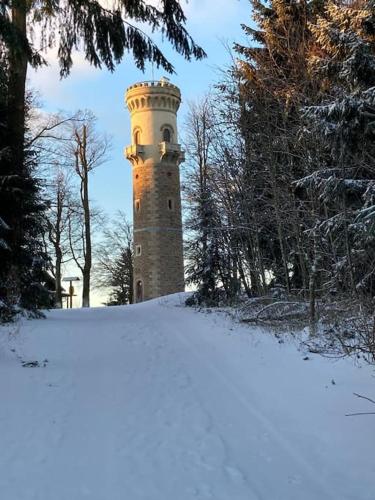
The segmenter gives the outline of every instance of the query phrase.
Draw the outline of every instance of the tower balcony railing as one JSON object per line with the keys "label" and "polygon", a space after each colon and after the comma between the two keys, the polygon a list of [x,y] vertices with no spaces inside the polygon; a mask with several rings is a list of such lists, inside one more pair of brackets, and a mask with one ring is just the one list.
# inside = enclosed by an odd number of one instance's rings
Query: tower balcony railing
{"label": "tower balcony railing", "polygon": [[138,162],[138,160],[145,151],[145,149],[143,145],[136,144],[132,144],[132,145],[126,147],[125,150],[125,154],[126,158],[130,161],[134,161]]}
{"label": "tower balcony railing", "polygon": [[177,161],[180,163],[184,161],[185,161],[185,156],[184,152],[181,148],[180,144],[171,143],[164,141],[160,143],[159,144],[159,148],[161,159],[164,160],[162,159],[173,161]]}

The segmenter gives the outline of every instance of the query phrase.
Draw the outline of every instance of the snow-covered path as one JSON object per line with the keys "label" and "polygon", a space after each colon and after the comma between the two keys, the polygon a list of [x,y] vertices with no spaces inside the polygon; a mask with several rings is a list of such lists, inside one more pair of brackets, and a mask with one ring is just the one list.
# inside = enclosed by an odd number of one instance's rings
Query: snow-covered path
{"label": "snow-covered path", "polygon": [[[315,356],[306,361],[293,344],[277,342],[273,336],[234,325],[222,315],[200,313],[178,306],[178,296],[128,307],[49,312],[47,320],[27,321],[9,339],[3,328],[0,333],[0,499],[9,500],[183,500],[203,499],[228,500],[375,499],[374,417],[345,417],[345,413],[355,410],[372,410],[366,403],[353,397],[353,392],[374,394],[374,374],[369,366],[359,368],[346,361],[334,362]],[[20,361],[46,360],[46,367],[23,368]]]}

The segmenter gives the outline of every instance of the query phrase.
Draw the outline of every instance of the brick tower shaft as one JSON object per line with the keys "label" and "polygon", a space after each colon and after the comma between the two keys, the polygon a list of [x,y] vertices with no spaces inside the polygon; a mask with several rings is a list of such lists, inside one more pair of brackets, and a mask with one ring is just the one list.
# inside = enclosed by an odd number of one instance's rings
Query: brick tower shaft
{"label": "brick tower shaft", "polygon": [[163,79],[158,82],[142,82],[129,87],[126,93],[126,101],[131,117],[131,145],[126,148],[126,158],[132,163],[133,181],[134,262],[134,301],[138,302],[184,290],[184,279],[179,165],[185,158],[178,142],[177,129],[177,113],[181,100],[180,89]]}

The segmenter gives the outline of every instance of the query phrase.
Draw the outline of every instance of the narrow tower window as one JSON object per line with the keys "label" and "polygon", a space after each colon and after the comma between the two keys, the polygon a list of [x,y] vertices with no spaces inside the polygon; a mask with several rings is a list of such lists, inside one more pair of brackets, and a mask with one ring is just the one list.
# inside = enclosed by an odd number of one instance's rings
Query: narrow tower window
{"label": "narrow tower window", "polygon": [[137,145],[141,144],[140,143],[141,138],[141,134],[140,130],[136,130],[134,134],[134,143]]}
{"label": "narrow tower window", "polygon": [[168,198],[168,209],[171,211],[175,210],[174,209],[174,200],[172,198]]}
{"label": "narrow tower window", "polygon": [[136,256],[141,256],[142,252],[141,245],[136,245]]}
{"label": "narrow tower window", "polygon": [[135,208],[136,212],[139,212],[140,210],[140,200],[138,199],[139,200],[135,200]]}
{"label": "narrow tower window", "polygon": [[170,129],[166,128],[164,128],[163,131],[163,141],[169,143],[171,142],[171,133]]}

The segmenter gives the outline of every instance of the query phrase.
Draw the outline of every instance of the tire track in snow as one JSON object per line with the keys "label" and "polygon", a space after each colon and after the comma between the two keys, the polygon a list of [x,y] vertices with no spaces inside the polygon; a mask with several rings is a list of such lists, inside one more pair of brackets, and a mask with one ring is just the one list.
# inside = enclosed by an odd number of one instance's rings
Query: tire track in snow
{"label": "tire track in snow", "polygon": [[[166,336],[166,332],[171,332],[171,328],[166,325],[164,319],[161,324],[160,317],[153,322],[158,324],[158,328],[153,332],[153,337],[163,338],[163,346],[168,353],[164,352],[165,356],[177,363],[176,367],[179,379],[183,383],[179,385],[180,393],[178,400],[183,401],[188,395],[181,394],[189,388],[194,402],[193,413],[196,420],[198,415],[200,420],[199,424],[201,428],[189,429],[190,438],[194,445],[194,461],[198,467],[202,467],[209,471],[215,471],[216,461],[220,461],[220,467],[223,473],[231,487],[240,487],[242,497],[234,497],[244,499],[244,487],[246,483],[246,500],[269,500],[262,492],[261,484],[253,478],[250,480],[238,465],[234,465],[226,441],[218,431],[215,425],[215,418],[205,405],[196,391],[195,384],[192,379],[192,375],[187,371],[188,367],[181,363],[181,356],[180,351],[176,351],[176,344],[171,342],[175,335],[175,331]],[[195,498],[204,498],[227,499],[225,492],[216,493],[209,483],[204,483],[193,488],[192,493]],[[179,402],[174,399],[163,411],[176,417],[180,409],[184,413],[176,419],[179,426],[184,419],[185,413],[191,408],[179,408],[175,405]],[[205,377],[201,380],[204,384]],[[210,464],[213,460],[215,464]]]}
{"label": "tire track in snow", "polygon": [[[320,476],[320,472],[316,470],[305,458],[301,453],[296,450],[290,442],[280,433],[272,422],[259,410],[253,407],[236,386],[227,379],[216,365],[212,361],[212,357],[205,356],[192,345],[189,341],[189,336],[183,331],[181,327],[172,330],[170,325],[189,325],[187,320],[185,324],[181,318],[181,308],[178,314],[178,320],[173,321],[171,317],[174,313],[173,308],[168,307],[168,321],[163,320],[162,328],[180,341],[180,344],[184,346],[198,363],[193,366],[200,366],[200,370],[205,372],[215,379],[219,380],[221,384],[217,384],[218,390],[223,387],[231,394],[234,399],[238,401],[247,414],[265,429],[274,442],[296,463],[296,470],[302,470],[312,483],[319,486],[320,490],[319,498],[338,500],[331,492],[331,488]],[[249,485],[257,496],[256,498],[268,500],[261,492],[260,487],[252,482]],[[289,482],[299,484],[298,475],[294,474],[294,476],[289,478]],[[238,468],[238,470],[247,482],[249,482],[249,478]],[[224,443],[226,438],[221,436]],[[208,321],[202,317],[201,321]],[[199,379],[206,380],[204,376]],[[190,314],[190,312],[185,311],[185,313]]]}

